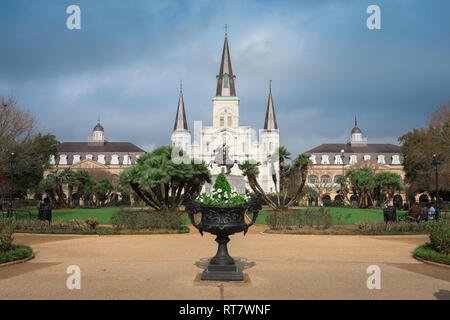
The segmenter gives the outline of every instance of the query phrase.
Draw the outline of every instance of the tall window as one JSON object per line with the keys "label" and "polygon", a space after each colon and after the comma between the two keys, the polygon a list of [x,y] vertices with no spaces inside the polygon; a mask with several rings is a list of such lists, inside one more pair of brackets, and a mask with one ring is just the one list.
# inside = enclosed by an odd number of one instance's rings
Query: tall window
{"label": "tall window", "polygon": [[381,164],[385,164],[385,156],[383,155],[378,155],[378,163]]}
{"label": "tall window", "polygon": [[220,118],[220,126],[224,126],[224,118],[222,115]]}
{"label": "tall window", "polygon": [[232,126],[232,116],[230,115],[228,115],[228,126]]}
{"label": "tall window", "polygon": [[350,164],[356,164],[357,162],[357,156],[355,155],[351,155],[350,158]]}

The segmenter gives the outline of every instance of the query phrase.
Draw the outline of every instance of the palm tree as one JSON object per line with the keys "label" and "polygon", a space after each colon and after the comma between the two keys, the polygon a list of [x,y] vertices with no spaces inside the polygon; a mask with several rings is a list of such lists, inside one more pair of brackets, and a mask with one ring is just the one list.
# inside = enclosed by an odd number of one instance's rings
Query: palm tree
{"label": "palm tree", "polygon": [[239,168],[242,172],[243,176],[247,177],[250,186],[255,193],[260,193],[262,194],[262,198],[268,205],[274,209],[278,208],[277,204],[272,201],[266,194],[262,188],[259,184],[256,177],[259,173],[259,168],[258,168],[261,164],[260,162],[254,163],[247,160],[241,164],[239,164]]}
{"label": "palm tree", "polygon": [[[285,162],[286,160],[291,159],[291,154],[284,146],[280,146],[277,151],[277,152],[272,155],[268,157],[270,162],[275,162],[273,161],[278,160],[279,165],[280,181],[279,190],[277,184],[276,173],[274,172],[272,176],[275,186],[277,197],[279,207],[283,207],[286,202],[287,192],[287,187],[286,178],[289,174],[289,170],[285,170],[286,165]],[[281,191],[283,194],[283,201],[281,204],[280,193]]]}
{"label": "palm tree", "polygon": [[178,208],[189,195],[199,193],[204,183],[212,180],[208,169],[205,163],[196,161],[192,159],[179,163],[172,160],[172,154],[177,154],[172,146],[162,146],[144,155],[139,158],[136,165],[127,169],[120,174],[119,178],[121,185],[129,185],[140,199],[157,210],[165,211]]}
{"label": "palm tree", "polygon": [[284,185],[285,179],[285,172],[284,170],[285,166],[285,162],[288,158],[290,161],[291,157],[291,153],[287,151],[287,150],[284,146],[280,146],[278,150],[279,165],[280,171],[280,186],[282,190]]}

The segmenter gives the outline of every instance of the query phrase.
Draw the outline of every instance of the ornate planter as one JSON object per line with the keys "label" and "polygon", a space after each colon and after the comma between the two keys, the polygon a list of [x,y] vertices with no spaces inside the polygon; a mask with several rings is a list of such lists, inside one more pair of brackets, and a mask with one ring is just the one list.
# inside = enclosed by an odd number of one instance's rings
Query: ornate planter
{"label": "ornate planter", "polygon": [[[229,256],[227,244],[230,240],[229,235],[241,232],[247,233],[249,227],[254,224],[257,218],[259,210],[262,208],[260,199],[261,195],[259,194],[247,204],[240,206],[224,206],[204,205],[196,202],[189,199],[186,205],[186,210],[193,226],[198,229],[202,237],[204,232],[208,232],[217,236],[215,240],[218,244],[218,249],[216,255],[210,261],[202,275],[201,280],[210,281],[244,281],[243,273],[237,267],[233,258]],[[246,212],[251,212],[253,215],[252,220],[249,224],[245,223],[244,217]],[[200,223],[196,224],[194,214],[202,212]]]}

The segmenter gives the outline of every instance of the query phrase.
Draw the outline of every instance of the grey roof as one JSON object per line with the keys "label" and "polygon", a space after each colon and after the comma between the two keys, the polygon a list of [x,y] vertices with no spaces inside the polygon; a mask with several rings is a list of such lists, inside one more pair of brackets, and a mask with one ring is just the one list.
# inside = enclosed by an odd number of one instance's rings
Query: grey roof
{"label": "grey roof", "polygon": [[362,133],[359,127],[358,128],[357,119],[355,115],[355,125],[351,132],[352,134],[357,133]]}
{"label": "grey roof", "polygon": [[[216,96],[236,96],[235,83],[235,76],[233,75],[228,43],[227,36],[225,36],[224,44],[221,63],[219,74],[217,77],[217,85]],[[223,90],[224,88],[224,75],[228,75],[228,86],[230,90],[230,94],[224,94]]]}
{"label": "grey roof", "polygon": [[57,145],[57,149],[58,153],[81,152],[99,152],[103,153],[112,152],[141,152],[145,153],[146,152],[142,149],[129,142],[106,142],[102,145],[95,145],[97,146],[88,145],[88,142],[64,142]]}
{"label": "grey roof", "polygon": [[265,130],[269,130],[278,129],[277,124],[273,101],[271,90],[271,86],[269,90],[269,95],[267,107],[265,120],[264,127]]}
{"label": "grey roof", "polygon": [[93,131],[104,131],[104,128],[99,124],[101,123],[96,123],[98,124],[94,127]]}
{"label": "grey roof", "polygon": [[358,127],[354,127],[351,132],[352,134],[357,133],[362,133],[360,129]]}
{"label": "grey roof", "polygon": [[323,144],[319,146],[305,152],[310,154],[319,153],[340,153],[342,149],[346,153],[355,153],[353,154],[362,153],[400,153],[400,147],[396,145],[390,144],[369,144],[362,146],[352,146],[348,144]]}
{"label": "grey roof", "polygon": [[178,104],[177,112],[174,127],[174,131],[177,130],[188,130],[187,123],[186,115],[185,112],[183,95],[181,90],[180,89],[180,94]]}

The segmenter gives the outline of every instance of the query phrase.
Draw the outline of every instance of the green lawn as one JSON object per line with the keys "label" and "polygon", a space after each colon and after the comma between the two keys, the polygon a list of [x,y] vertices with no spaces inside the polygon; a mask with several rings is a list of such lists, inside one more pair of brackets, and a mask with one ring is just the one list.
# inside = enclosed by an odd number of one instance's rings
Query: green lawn
{"label": "green lawn", "polygon": [[[329,208],[325,208],[330,210],[331,214],[339,214],[342,218],[342,225],[354,225],[357,221],[376,222],[384,222],[384,216],[382,210],[370,209],[364,209],[342,208],[335,208],[331,207]],[[256,223],[265,224],[266,217],[272,212],[270,211],[261,211],[258,216]],[[309,209],[318,210],[317,206],[312,208],[298,208],[292,210],[304,210]],[[397,211],[397,215],[405,212],[403,211]]]}
{"label": "green lawn", "polygon": [[[97,218],[100,224],[109,225],[110,223],[110,219],[113,213],[120,209],[116,207],[106,207],[104,208],[84,208],[52,210],[52,220],[55,221],[61,219],[66,222],[73,219],[83,220],[86,218]],[[33,210],[32,213],[37,215],[37,210]]]}
{"label": "green lawn", "polygon": [[[74,219],[83,220],[86,218],[98,218],[100,224],[109,225],[112,214],[119,209],[116,207],[108,207],[104,208],[95,208],[89,209],[85,208],[52,210],[52,217],[53,221],[61,219],[64,221],[68,221]],[[343,220],[342,225],[354,225],[357,221],[375,222],[373,221],[383,222],[383,210],[367,209],[337,208],[328,208],[332,214],[340,214]],[[256,223],[261,224],[265,224],[266,217],[272,212],[269,210],[264,210],[259,213]],[[298,208],[292,210],[304,210],[308,208]],[[186,224],[190,224],[188,217],[186,217]],[[37,210],[33,210],[33,214],[37,215]],[[402,211],[397,211],[397,214],[402,213]],[[348,218],[344,220],[344,219],[348,214]],[[317,208],[309,208],[312,209],[319,209]]]}

